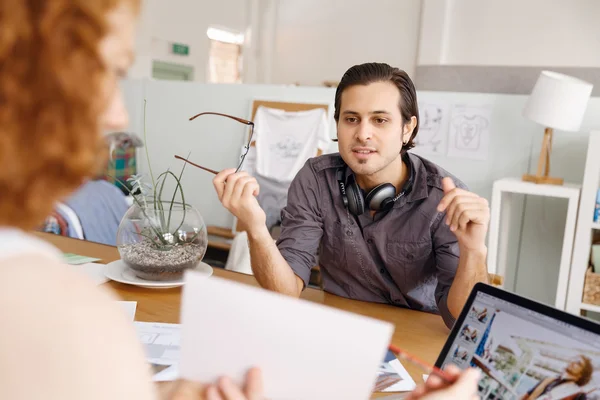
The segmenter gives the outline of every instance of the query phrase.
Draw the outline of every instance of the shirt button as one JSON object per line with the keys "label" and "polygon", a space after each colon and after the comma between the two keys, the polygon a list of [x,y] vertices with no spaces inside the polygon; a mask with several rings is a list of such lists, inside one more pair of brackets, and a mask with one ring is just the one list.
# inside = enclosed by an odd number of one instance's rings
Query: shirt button
{"label": "shirt button", "polygon": [[347,236],[352,236],[353,234],[354,233],[350,230],[347,230],[346,232]]}
{"label": "shirt button", "polygon": [[385,269],[381,268],[380,271],[382,274],[385,273]]}
{"label": "shirt button", "polygon": [[373,241],[370,237],[368,240],[367,238],[367,243],[370,244],[374,243],[373,242]]}
{"label": "shirt button", "polygon": [[412,254],[407,254],[407,258],[408,260],[412,260],[414,257],[414,255]]}

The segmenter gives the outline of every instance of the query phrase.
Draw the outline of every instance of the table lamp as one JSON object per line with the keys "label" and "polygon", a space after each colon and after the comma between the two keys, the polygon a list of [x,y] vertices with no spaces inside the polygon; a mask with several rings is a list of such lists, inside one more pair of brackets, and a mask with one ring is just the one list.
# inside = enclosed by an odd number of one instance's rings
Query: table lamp
{"label": "table lamp", "polygon": [[563,178],[549,177],[553,129],[568,131],[579,131],[582,121],[593,86],[592,84],[570,76],[550,71],[542,71],[524,108],[523,115],[529,119],[545,127],[544,136],[538,162],[537,175],[524,174],[522,179],[529,182],[559,185],[563,185]]}

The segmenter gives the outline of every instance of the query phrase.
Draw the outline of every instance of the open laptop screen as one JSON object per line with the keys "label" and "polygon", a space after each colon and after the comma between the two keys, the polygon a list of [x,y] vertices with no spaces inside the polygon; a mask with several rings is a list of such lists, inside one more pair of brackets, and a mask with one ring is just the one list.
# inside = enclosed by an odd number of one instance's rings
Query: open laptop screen
{"label": "open laptop screen", "polygon": [[600,335],[562,320],[479,291],[462,315],[453,331],[454,337],[450,345],[446,345],[442,366],[451,363],[463,369],[471,366],[481,370],[482,376],[479,385],[479,393],[482,399],[600,399]]}

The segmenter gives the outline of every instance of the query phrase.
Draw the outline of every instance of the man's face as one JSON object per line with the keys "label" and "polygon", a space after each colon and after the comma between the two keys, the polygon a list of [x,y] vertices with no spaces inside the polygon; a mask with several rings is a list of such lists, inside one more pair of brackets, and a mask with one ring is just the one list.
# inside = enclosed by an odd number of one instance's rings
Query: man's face
{"label": "man's face", "polygon": [[409,127],[403,128],[403,123],[399,108],[400,100],[400,93],[397,87],[391,82],[376,82],[366,85],[357,85],[346,88],[341,96],[339,120],[337,124],[338,143],[341,156],[354,173],[360,175],[372,175],[384,169],[399,156],[403,142],[408,140],[412,131]]}

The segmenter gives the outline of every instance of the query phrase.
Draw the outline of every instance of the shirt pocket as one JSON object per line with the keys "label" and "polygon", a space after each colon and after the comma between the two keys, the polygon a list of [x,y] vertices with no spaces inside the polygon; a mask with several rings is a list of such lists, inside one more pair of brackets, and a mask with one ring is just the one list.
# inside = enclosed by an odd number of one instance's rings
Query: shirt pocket
{"label": "shirt pocket", "polygon": [[[319,265],[326,270],[326,274],[340,287],[345,291],[347,296],[354,297],[354,290],[350,287],[348,274],[353,272],[355,267],[353,260],[352,254],[348,254],[352,246],[351,240],[354,234],[352,228],[338,220],[325,224],[323,241],[320,247],[319,256]],[[328,285],[324,282],[325,289]]]}
{"label": "shirt pocket", "polygon": [[391,242],[386,245],[388,262],[393,266],[391,270],[403,271],[400,275],[409,287],[423,280],[431,272],[426,269],[429,261],[433,255],[433,247],[431,241],[423,241],[419,242]]}

